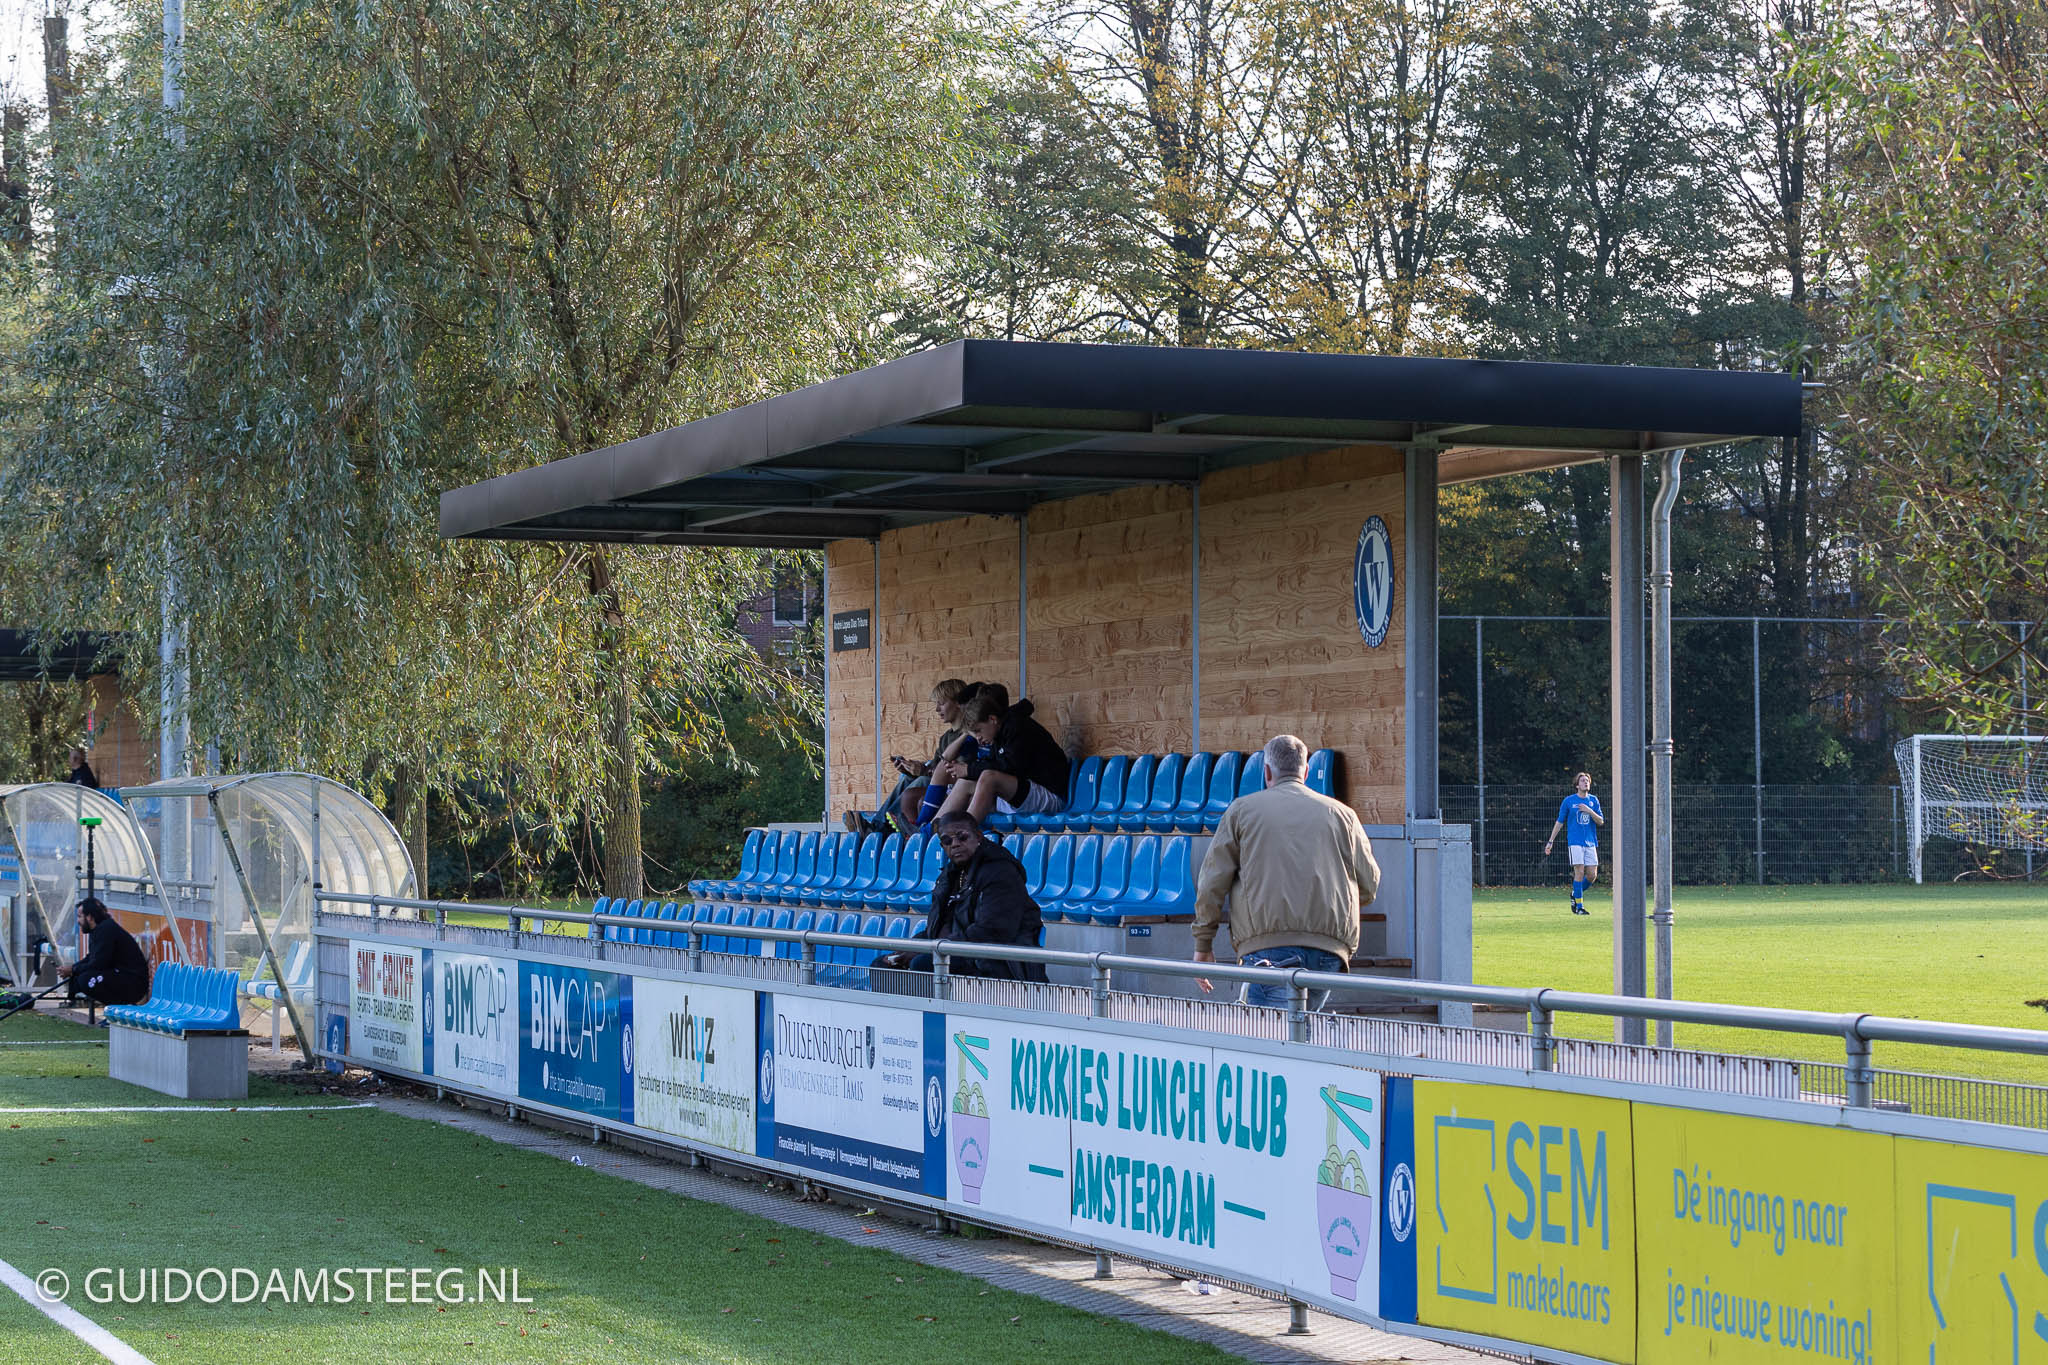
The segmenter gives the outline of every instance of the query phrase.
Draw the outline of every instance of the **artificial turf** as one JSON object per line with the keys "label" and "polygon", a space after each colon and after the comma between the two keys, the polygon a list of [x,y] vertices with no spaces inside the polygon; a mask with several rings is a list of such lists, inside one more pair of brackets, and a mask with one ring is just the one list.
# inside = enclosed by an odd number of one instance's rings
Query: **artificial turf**
{"label": "artificial turf", "polygon": [[[1674,995],[1681,999],[1893,1016],[2039,1030],[2048,1028],[2048,1014],[2024,1002],[2048,997],[2048,884],[1968,884],[1936,886],[1778,886],[1680,887],[1674,892]],[[1604,882],[1585,900],[1591,915],[1577,918],[1568,911],[1568,890],[1481,890],[1474,902],[1474,976],[1480,983],[1609,993],[1613,990],[1611,905]],[[1875,1065],[2048,1085],[2048,1058],[1878,1043]],[[1843,1047],[1831,1038],[1679,1025],[1674,1040],[1678,1047],[1841,1063]],[[1612,1020],[1581,1015],[1558,1018],[1558,1031],[1574,1036],[1612,1038]],[[1645,924],[1646,943],[1654,944],[1654,926]]]}
{"label": "artificial turf", "polygon": [[[1137,1364],[1230,1360],[1217,1350],[993,1287],[970,1277],[654,1190],[590,1169],[376,1109],[332,1108],[285,1113],[0,1113],[0,1255],[29,1276],[53,1266],[72,1276],[71,1305],[161,1365],[317,1361],[871,1361],[881,1365],[1020,1359]],[[529,1303],[91,1304],[80,1291],[98,1267],[248,1268],[258,1272],[374,1267],[457,1269],[473,1295],[476,1269],[515,1269]],[[75,1028],[76,1047],[0,1049],[0,1110],[48,1104],[162,1104],[162,1097],[105,1078],[105,1049]],[[0,1289],[0,1333],[38,1363],[95,1358],[15,1296]],[[250,1103],[316,1104],[320,1097],[269,1092]],[[65,1026],[37,1022],[39,1038],[63,1037]],[[20,1037],[13,1022],[0,1027],[0,1042]]]}

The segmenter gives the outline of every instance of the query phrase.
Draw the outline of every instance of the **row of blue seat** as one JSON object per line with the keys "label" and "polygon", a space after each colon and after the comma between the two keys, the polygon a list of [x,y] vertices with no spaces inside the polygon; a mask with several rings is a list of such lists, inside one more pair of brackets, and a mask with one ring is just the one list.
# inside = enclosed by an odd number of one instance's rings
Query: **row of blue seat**
{"label": "row of blue seat", "polygon": [[[674,902],[598,900],[593,912],[669,923],[689,919],[691,909],[708,910],[713,929],[703,933],[703,950],[708,952],[799,959],[801,946],[794,942],[755,938],[742,931],[754,927],[862,935],[880,938],[911,939],[923,931],[927,921],[922,915],[796,910],[786,907],[714,906],[680,907]],[[867,988],[867,969],[882,950],[823,944],[816,949],[817,979],[822,984]],[[606,926],[602,936],[609,941],[687,948],[687,928]]]}
{"label": "row of blue seat", "polygon": [[238,975],[232,970],[204,968],[173,962],[160,965],[153,974],[151,996],[141,1004],[108,1006],[104,1013],[110,1022],[181,1036],[188,1032],[234,1030],[241,1026],[237,1001]]}
{"label": "row of blue seat", "polygon": [[[984,822],[987,828],[1042,832],[1202,833],[1212,831],[1231,801],[1264,788],[1263,752],[1227,751],[1108,757],[1090,756],[1073,765],[1066,807],[1057,814],[1031,815],[991,814]],[[1311,754],[1305,774],[1306,785],[1326,795],[1335,795],[1336,752],[1324,748]]]}
{"label": "row of blue seat", "polygon": [[[1113,923],[1132,916],[1171,918],[1192,916],[1195,897],[1194,839],[1187,835],[1013,834],[1008,845],[1024,866],[1027,885],[1047,922]],[[858,912],[915,911],[927,907],[945,855],[936,837],[791,834],[778,846],[784,854],[793,842],[796,854],[769,867],[763,851],[755,849],[754,875],[727,882],[693,882],[690,888],[700,903],[745,906],[787,905]]]}

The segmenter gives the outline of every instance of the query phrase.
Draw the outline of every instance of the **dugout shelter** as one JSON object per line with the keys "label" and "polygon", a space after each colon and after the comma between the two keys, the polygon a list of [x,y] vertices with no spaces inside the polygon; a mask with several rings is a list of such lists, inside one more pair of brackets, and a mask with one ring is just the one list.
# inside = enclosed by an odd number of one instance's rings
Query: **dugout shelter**
{"label": "dugout shelter", "polygon": [[[1335,754],[1330,789],[1360,812],[1387,875],[1364,965],[1433,979],[1470,980],[1470,832],[1442,821],[1438,790],[1437,525],[1442,485],[1603,460],[1611,478],[1611,865],[1616,892],[1615,989],[1643,995],[1646,827],[1643,460],[1659,452],[1800,431],[1801,391],[1794,375],[1466,360],[971,340],[960,341],[622,443],[444,493],[440,519],[444,537],[818,549],[824,553],[829,621],[825,814],[874,805],[889,786],[886,756],[930,749],[929,686],[943,676],[1003,680],[1076,757],[1136,760],[1254,750],[1282,730]],[[1185,941],[1160,926],[1080,925],[1049,944],[1182,955]]]}

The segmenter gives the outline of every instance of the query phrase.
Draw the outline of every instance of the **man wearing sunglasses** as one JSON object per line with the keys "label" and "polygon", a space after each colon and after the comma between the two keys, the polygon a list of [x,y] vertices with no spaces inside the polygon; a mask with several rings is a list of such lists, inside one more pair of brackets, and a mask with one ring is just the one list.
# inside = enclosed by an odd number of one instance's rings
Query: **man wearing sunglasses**
{"label": "man wearing sunglasses", "polygon": [[[1007,849],[985,838],[975,817],[964,809],[940,815],[934,825],[948,860],[936,882],[923,939],[1037,947],[1042,924],[1040,909],[1028,891],[1023,866]],[[948,959],[951,974],[1041,982],[1048,980],[1042,964],[954,955]],[[922,971],[932,970],[931,953],[896,953],[878,960],[875,966]]]}

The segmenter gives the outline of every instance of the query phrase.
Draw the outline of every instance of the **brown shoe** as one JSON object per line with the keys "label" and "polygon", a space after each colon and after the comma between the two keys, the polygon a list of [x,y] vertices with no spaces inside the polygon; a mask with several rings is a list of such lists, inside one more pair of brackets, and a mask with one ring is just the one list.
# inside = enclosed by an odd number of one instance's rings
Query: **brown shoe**
{"label": "brown shoe", "polygon": [[865,832],[865,822],[857,812],[850,810],[843,813],[842,818],[842,824],[846,830],[857,834]]}

